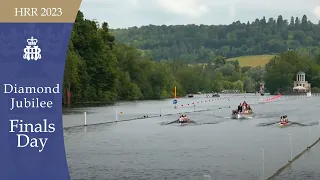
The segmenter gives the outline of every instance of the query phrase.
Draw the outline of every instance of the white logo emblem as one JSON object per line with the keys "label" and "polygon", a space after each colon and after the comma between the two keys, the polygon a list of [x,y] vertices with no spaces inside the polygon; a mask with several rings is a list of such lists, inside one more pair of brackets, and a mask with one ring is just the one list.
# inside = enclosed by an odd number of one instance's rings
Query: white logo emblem
{"label": "white logo emblem", "polygon": [[41,53],[40,55],[41,50],[37,44],[38,40],[33,37],[29,38],[31,39],[27,39],[27,42],[28,44],[25,49],[24,47],[24,52],[23,59],[29,60],[27,61],[33,60],[38,61],[36,60],[41,59]]}

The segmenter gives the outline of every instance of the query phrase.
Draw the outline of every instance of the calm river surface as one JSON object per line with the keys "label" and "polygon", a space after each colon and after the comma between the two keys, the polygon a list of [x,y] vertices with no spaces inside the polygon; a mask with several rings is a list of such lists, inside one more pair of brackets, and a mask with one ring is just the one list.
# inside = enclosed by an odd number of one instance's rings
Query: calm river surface
{"label": "calm river surface", "polygon": [[[291,133],[293,157],[295,156],[320,137],[319,119],[317,115],[320,105],[318,96],[293,98],[284,96],[279,100],[259,105],[260,97],[253,95],[225,95],[219,99],[205,98],[205,95],[198,95],[193,98],[180,98],[177,109],[173,108],[172,100],[135,102],[131,103],[121,103],[113,107],[103,107],[75,109],[66,113],[63,117],[66,150],[70,173],[73,180],[166,180],[209,180],[211,175],[211,180],[256,180],[269,177],[290,159],[290,135]],[[294,162],[290,169],[285,170],[277,179],[304,180],[313,180],[320,179],[320,144],[313,147],[310,151]],[[245,100],[250,104],[256,114],[252,119],[240,120],[230,119],[231,110],[236,108],[238,104]],[[317,124],[313,126],[290,126],[286,128],[280,128],[276,125],[262,126],[258,124],[278,121],[281,115],[288,115],[289,120],[305,124]],[[170,125],[161,125],[161,123],[177,120],[179,112],[188,112],[189,118],[201,124],[184,126]],[[88,124],[102,123],[145,116],[157,116],[156,117],[123,122],[94,125]],[[87,112],[87,126],[71,127],[84,124],[84,112]],[[210,109],[212,110],[200,112],[193,112],[192,111]],[[264,164],[262,159],[264,151]],[[166,116],[164,114],[175,114]]]}

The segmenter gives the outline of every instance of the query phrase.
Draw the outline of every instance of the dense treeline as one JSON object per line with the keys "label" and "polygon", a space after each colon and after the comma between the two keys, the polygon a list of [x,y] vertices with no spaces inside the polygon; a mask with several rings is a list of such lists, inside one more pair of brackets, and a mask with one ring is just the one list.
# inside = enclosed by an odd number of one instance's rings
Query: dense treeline
{"label": "dense treeline", "polygon": [[320,92],[320,54],[316,58],[307,51],[296,51],[290,50],[285,52],[281,53],[273,58],[265,67],[266,72],[265,77],[265,87],[272,93],[279,93],[288,92],[292,91],[293,83],[296,79],[296,72],[302,71],[306,73],[306,81],[310,82],[312,87],[312,91],[318,93]]}
{"label": "dense treeline", "polygon": [[118,41],[131,45],[136,48],[141,49],[147,54],[149,54],[157,60],[168,59],[183,59],[189,62],[206,62],[212,60],[215,56],[234,57],[245,55],[271,54],[278,53],[291,49],[306,48],[310,51],[316,54],[320,52],[319,48],[320,38],[320,23],[314,24],[308,20],[306,14],[301,18],[297,17],[293,17],[289,20],[284,19],[280,14],[277,19],[263,17],[252,22],[245,23],[238,21],[228,25],[221,25],[217,26],[213,25],[172,25],[168,26],[164,25],[160,26],[150,25],[138,28],[134,27],[126,29],[116,29],[111,32],[116,36]]}
{"label": "dense treeline", "polygon": [[226,89],[234,89],[254,92],[259,82],[263,80],[264,68],[260,67],[250,69],[247,67],[241,68],[238,61],[233,61],[227,62],[225,57],[219,56],[214,57],[207,66],[202,66],[198,65],[192,66],[181,60],[174,60],[157,62],[143,52],[127,45],[115,42],[115,37],[111,34],[107,23],[103,23],[101,27],[94,21],[85,19],[83,13],[79,11],[73,29],[68,51],[64,77],[64,103],[67,103],[67,91],[71,92],[71,104],[81,103],[96,102],[110,103],[121,100],[161,99],[162,98],[173,97],[173,90],[176,85],[179,96],[183,96],[187,93],[208,92],[214,91],[217,92]]}
{"label": "dense treeline", "polygon": [[[162,63],[156,63],[135,49],[125,45],[115,43],[115,37],[109,33],[109,28],[107,23],[103,23],[101,27],[94,21],[84,19],[83,13],[79,11],[73,29],[68,50],[64,79],[64,89],[71,92],[71,103],[88,102],[113,102],[117,100],[157,99],[168,96],[173,89],[172,85],[176,83],[178,84],[168,66]],[[65,92],[64,97],[65,102],[67,93]]]}
{"label": "dense treeline", "polygon": [[191,65],[184,60],[180,59],[174,59],[158,61],[154,61],[152,57],[144,51],[140,50],[128,45],[122,44],[116,41],[116,37],[111,33],[107,23],[103,23],[100,27],[95,21],[85,19],[83,13],[79,11],[74,26],[69,44],[64,76],[64,92],[63,99],[65,104],[67,101],[67,92],[71,92],[71,104],[94,102],[111,103],[121,100],[135,100],[158,99],[173,97],[173,90],[176,85],[179,96],[183,96],[188,93],[207,92],[219,92],[225,89],[230,89],[251,92],[256,92],[259,88],[259,83],[265,81],[266,85],[270,92],[283,91],[288,90],[292,85],[295,73],[301,70],[307,72],[307,79],[311,82],[314,87],[320,87],[320,57],[315,58],[315,52],[311,52],[307,49],[302,49],[295,51],[288,51],[274,57],[266,67],[240,67],[239,61],[227,61],[225,56],[220,56],[214,55],[207,60],[207,65]]}

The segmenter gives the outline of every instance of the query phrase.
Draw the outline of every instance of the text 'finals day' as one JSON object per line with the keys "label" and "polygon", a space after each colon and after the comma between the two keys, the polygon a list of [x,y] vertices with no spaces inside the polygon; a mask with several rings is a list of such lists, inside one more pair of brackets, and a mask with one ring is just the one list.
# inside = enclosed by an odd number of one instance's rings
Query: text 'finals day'
{"label": "text 'finals day'", "polygon": [[[55,123],[48,123],[48,119],[43,119],[41,123],[37,123],[29,122],[28,123],[21,119],[13,119],[9,118],[10,124],[10,128],[9,133],[16,133],[17,139],[17,147],[20,148],[30,147],[33,148],[39,148],[39,152],[42,152],[44,149],[48,140],[48,137],[39,137],[38,133],[55,133]],[[36,87],[28,86],[30,87],[23,86],[19,86],[16,84],[3,84],[4,94],[12,94],[25,95],[30,98],[24,97],[23,96],[22,100],[14,97],[9,98],[11,99],[10,111],[23,108],[23,109],[48,108],[53,108],[53,101],[49,100],[50,101],[43,101],[38,98],[32,98],[32,94],[36,95],[43,94],[60,94],[60,85],[56,83],[56,86],[52,87],[46,86],[48,87]]]}

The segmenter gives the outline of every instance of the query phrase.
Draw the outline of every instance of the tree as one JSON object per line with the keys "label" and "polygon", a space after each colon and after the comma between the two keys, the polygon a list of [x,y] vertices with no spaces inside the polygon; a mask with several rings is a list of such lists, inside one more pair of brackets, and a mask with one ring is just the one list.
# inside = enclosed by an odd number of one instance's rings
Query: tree
{"label": "tree", "polygon": [[[208,92],[214,91],[218,92],[225,89],[235,89],[250,92],[262,81],[266,80],[266,87],[272,92],[290,89],[293,80],[296,72],[301,70],[306,72],[308,81],[314,86],[320,86],[320,55],[320,49],[317,45],[320,38],[319,27],[311,24],[307,20],[306,16],[302,17],[302,22],[294,22],[300,26],[290,28],[286,21],[280,15],[276,21],[271,18],[266,22],[265,18],[257,19],[253,22],[245,24],[238,21],[228,26],[187,25],[183,26],[156,26],[152,25],[118,30],[111,29],[106,21],[100,27],[96,21],[85,19],[83,13],[79,11],[74,24],[68,49],[64,75],[63,90],[63,102],[67,103],[67,93],[71,92],[71,101],[73,105],[84,103],[113,103],[117,101],[136,100],[160,99],[173,97],[173,89],[176,85],[178,96],[183,96],[187,93]],[[241,67],[238,61],[227,60],[228,57],[256,54],[283,52],[286,46],[295,48],[297,50],[284,52],[276,56],[265,67]]]}
{"label": "tree", "polygon": [[308,21],[307,16],[299,17],[291,17],[290,23],[280,14],[277,19],[269,18],[267,22],[265,17],[259,18],[255,18],[253,22],[244,23],[239,21],[234,22],[228,25],[181,25],[159,26],[151,25],[138,28],[116,29],[110,30],[113,35],[117,37],[117,41],[129,44],[150,54],[155,60],[160,61],[164,59],[169,60],[174,59],[178,59],[182,60],[186,63],[196,64],[197,63],[209,63],[219,56],[227,58],[227,59],[246,55],[275,54],[280,53],[288,49],[307,48],[314,48],[319,49],[320,34],[320,30],[319,26]]}
{"label": "tree", "polygon": [[252,78],[246,77],[244,78],[243,87],[245,91],[245,92],[250,93],[257,91],[255,89],[255,84],[254,80],[250,79]]}
{"label": "tree", "polygon": [[226,63],[226,58],[221,56],[217,56],[219,57],[215,57],[212,62],[211,64],[212,64],[214,68],[219,68],[225,65]]}
{"label": "tree", "polygon": [[245,74],[255,82],[253,83],[260,83],[264,81],[264,77],[266,73],[265,68],[261,66],[256,66],[258,67],[254,67],[248,70]]}
{"label": "tree", "polygon": [[309,82],[313,84],[313,81],[317,86],[319,83],[318,79],[320,71],[319,65],[317,65],[310,55],[307,55],[298,51],[291,50],[281,53],[273,58],[266,66],[265,87],[271,92],[269,93],[283,92],[291,90],[295,76],[298,71],[302,71],[307,72],[306,75]]}
{"label": "tree", "polygon": [[305,31],[309,29],[308,25],[309,26],[308,20],[306,15],[303,15],[301,23],[301,29]]}

